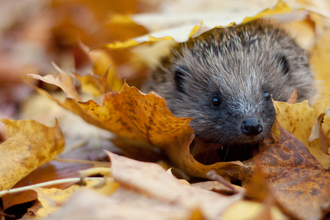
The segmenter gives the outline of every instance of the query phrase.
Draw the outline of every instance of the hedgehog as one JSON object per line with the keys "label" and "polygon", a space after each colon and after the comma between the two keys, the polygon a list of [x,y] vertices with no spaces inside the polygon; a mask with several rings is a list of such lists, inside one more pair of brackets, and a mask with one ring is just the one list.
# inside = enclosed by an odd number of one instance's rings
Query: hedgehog
{"label": "hedgehog", "polygon": [[218,152],[223,151],[222,161],[235,160],[244,160],[252,157],[251,149],[257,149],[259,144],[267,137],[271,137],[271,130],[275,120],[276,114],[272,99],[278,101],[287,101],[295,89],[297,89],[297,101],[308,100],[314,95],[313,76],[309,64],[309,54],[297,44],[294,39],[290,37],[286,31],[277,24],[264,20],[257,20],[252,22],[226,28],[215,28],[174,47],[169,55],[161,59],[159,64],[152,72],[141,88],[143,92],[155,91],[166,100],[167,106],[175,116],[193,118],[189,125],[195,130],[195,135],[208,143],[218,143],[220,147]]}

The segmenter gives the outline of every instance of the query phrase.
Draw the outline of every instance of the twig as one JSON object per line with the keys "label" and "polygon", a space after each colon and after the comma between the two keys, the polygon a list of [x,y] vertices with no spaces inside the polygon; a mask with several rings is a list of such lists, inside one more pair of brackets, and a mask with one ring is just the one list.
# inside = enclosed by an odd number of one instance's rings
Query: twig
{"label": "twig", "polygon": [[102,167],[109,167],[110,169],[110,164],[112,163],[108,162],[104,162],[94,161],[78,160],[74,159],[69,159],[55,158],[54,160],[61,162],[71,162],[76,163],[89,164],[96,165]]}
{"label": "twig", "polygon": [[210,170],[212,171],[209,171],[206,175],[209,179],[217,181],[222,184],[226,187],[233,191],[235,193],[239,193],[239,191],[229,182],[221,176],[217,174],[214,170]]}
{"label": "twig", "polygon": [[[13,193],[15,193],[30,190],[34,190],[32,189],[39,187],[43,187],[58,184],[66,183],[77,182],[81,181],[81,178],[67,178],[65,179],[55,180],[42,183],[31,185],[23,187],[16,188],[7,190],[0,191],[0,197],[1,197],[6,194]],[[84,178],[84,180],[97,179],[102,179],[102,177],[87,177],[89,178]]]}

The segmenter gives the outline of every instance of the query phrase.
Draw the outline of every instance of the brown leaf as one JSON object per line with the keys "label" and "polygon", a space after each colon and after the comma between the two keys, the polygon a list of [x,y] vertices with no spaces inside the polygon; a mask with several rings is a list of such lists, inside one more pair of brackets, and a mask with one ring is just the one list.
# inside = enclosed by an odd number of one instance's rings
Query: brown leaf
{"label": "brown leaf", "polygon": [[298,103],[297,102],[297,88],[295,88],[292,93],[288,100],[287,99],[287,103],[292,104]]}
{"label": "brown leaf", "polygon": [[[198,188],[207,190],[217,192],[224,194],[234,194],[234,191],[225,186],[219,182],[217,181],[204,181],[202,182],[192,183],[191,186]],[[237,191],[242,191],[242,187],[235,185],[232,184],[233,188],[234,186]]]}
{"label": "brown leaf", "polygon": [[169,219],[181,219],[183,220],[188,219],[189,213],[174,207],[176,205],[163,206],[159,209],[159,204],[154,200],[150,201],[149,203],[141,200],[137,203],[131,205],[131,201],[134,197],[130,198],[131,200],[126,200],[112,199],[89,189],[81,189],[66,201],[62,208],[45,219],[46,220],[71,219],[124,219],[122,220],[139,219],[151,220],[158,219],[162,220]]}
{"label": "brown leaf", "polygon": [[62,89],[67,97],[76,99],[77,101],[81,101],[80,97],[76,90],[75,90],[73,78],[58,67],[53,63],[54,66],[60,74],[60,76],[56,78],[54,76],[50,75],[44,76],[44,77],[34,74],[28,74],[30,77],[41,80],[50,84],[56,85]]}
{"label": "brown leaf", "polygon": [[256,165],[257,165],[254,171],[253,175],[251,179],[248,183],[246,189],[246,194],[251,198],[252,198],[256,199],[260,201],[264,201],[266,197],[266,196],[270,194],[269,188],[265,178],[263,174],[260,166],[260,162],[256,161]]}
{"label": "brown leaf", "polygon": [[232,170],[227,172],[239,179],[246,185],[250,180],[255,169],[257,161],[260,161],[260,165],[273,193],[281,206],[294,215],[302,219],[320,219],[324,214],[321,207],[330,201],[330,191],[328,190],[330,186],[330,173],[329,169],[325,169],[310,153],[306,147],[296,138],[280,126],[281,137],[277,143],[265,142],[261,147],[259,155],[242,163],[247,167],[242,167],[238,170]]}
{"label": "brown leaf", "polygon": [[16,121],[5,119],[0,120],[6,125],[8,139],[0,145],[1,150],[0,155],[1,160],[0,165],[1,170],[0,185],[2,190],[8,189],[15,185],[20,180],[26,176],[36,168],[56,157],[65,147],[65,140],[57,122],[54,127],[48,127],[33,120],[26,120]]}
{"label": "brown leaf", "polygon": [[[40,194],[40,199],[45,207],[43,210],[39,209],[37,214],[42,216],[46,215],[59,206],[58,211],[49,215],[47,219],[67,219],[76,218],[93,219],[97,218],[108,219],[199,219],[215,219],[219,218],[224,210],[233,203],[242,199],[244,194],[240,193],[230,196],[225,196],[212,192],[206,190],[198,189],[182,183],[169,174],[159,165],[151,163],[140,162],[110,153],[112,166],[111,168],[114,181],[121,185],[114,193],[107,197],[98,193],[85,189],[80,189],[62,205],[59,203],[63,196],[64,191],[58,191],[43,190]],[[49,194],[45,198],[45,194]]]}
{"label": "brown leaf", "polygon": [[[54,180],[66,178],[79,177],[77,170],[86,169],[92,166],[88,164],[70,163],[66,163],[55,161],[51,161],[39,167],[17,183],[15,185],[13,188],[16,188],[35,184],[49,181]],[[10,207],[15,205],[24,203],[38,199],[36,192],[32,190],[22,191],[24,192],[10,194],[6,194],[2,196],[3,208],[5,210]],[[74,183],[64,183],[60,184],[48,186],[45,188],[56,188],[63,189],[73,184]]]}
{"label": "brown leaf", "polygon": [[[215,219],[228,206],[233,202],[239,200],[243,194],[239,193],[233,196],[228,197],[204,190],[195,188],[189,185],[183,184],[181,183],[157,164],[140,162],[107,152],[111,158],[113,178],[117,181],[124,187],[132,190],[144,196],[150,197],[156,200],[170,204],[176,204],[176,206],[191,210],[200,209],[205,217],[211,219]],[[121,193],[117,191],[111,196],[116,196],[121,197]]]}

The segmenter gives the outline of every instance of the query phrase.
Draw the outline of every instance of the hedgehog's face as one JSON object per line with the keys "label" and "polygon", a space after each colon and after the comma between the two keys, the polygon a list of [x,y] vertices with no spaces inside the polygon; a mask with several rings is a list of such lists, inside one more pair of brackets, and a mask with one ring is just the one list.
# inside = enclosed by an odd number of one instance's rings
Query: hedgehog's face
{"label": "hedgehog's face", "polygon": [[[193,46],[181,48],[181,52],[171,59],[172,65],[169,70],[172,74],[176,92],[175,96],[170,98],[169,108],[177,116],[195,118],[190,122],[197,136],[205,139],[210,142],[216,142],[225,146],[239,145],[244,146],[259,143],[270,134],[276,115],[271,98],[278,101],[287,101],[294,89],[298,88],[298,100],[302,100],[308,97],[308,90],[312,90],[312,78],[309,67],[307,55],[290,39],[276,39],[272,41],[266,38],[258,38],[254,40],[251,37],[250,42],[239,42],[232,46],[229,41],[221,46],[205,42],[195,42]],[[302,79],[302,76],[306,77],[311,80]],[[238,41],[242,39],[234,39]]]}
{"label": "hedgehog's face", "polygon": [[[195,130],[196,136],[200,137],[209,142],[217,142],[223,145],[243,145],[259,143],[270,134],[276,115],[271,97],[275,94],[276,97],[281,97],[280,89],[285,87],[286,73],[283,72],[284,66],[281,62],[273,69],[268,70],[275,72],[274,77],[264,77],[265,73],[260,70],[264,68],[256,68],[251,71],[242,61],[236,61],[240,68],[233,68],[230,70],[219,67],[198,68],[188,69],[188,67],[181,66],[175,72],[174,76],[177,93],[177,105],[172,108],[170,104],[169,107],[175,115],[195,118],[191,121],[191,125]],[[281,88],[276,88],[277,84],[271,82],[280,76],[284,80],[276,79],[281,82]],[[283,77],[279,75],[283,73]],[[288,98],[288,95],[283,98]]]}

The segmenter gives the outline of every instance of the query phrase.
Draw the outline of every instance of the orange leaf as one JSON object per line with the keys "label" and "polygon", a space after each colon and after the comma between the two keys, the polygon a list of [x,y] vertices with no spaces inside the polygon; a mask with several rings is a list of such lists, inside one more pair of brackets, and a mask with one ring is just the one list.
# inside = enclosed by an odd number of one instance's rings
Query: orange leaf
{"label": "orange leaf", "polygon": [[[41,89],[36,89],[41,93],[45,95],[67,109],[82,117],[85,121],[94,125],[110,131],[121,137],[129,139],[141,144],[131,148],[135,152],[139,151],[144,152],[148,147],[151,155],[155,155],[155,150],[151,146],[155,146],[163,150],[172,161],[179,167],[189,174],[195,176],[204,177],[207,172],[211,170],[215,170],[221,175],[227,175],[224,169],[227,167],[233,167],[242,166],[242,162],[228,162],[205,165],[198,162],[190,153],[190,145],[194,137],[194,131],[189,125],[191,118],[179,118],[174,116],[166,106],[165,100],[152,92],[146,95],[142,93],[134,87],[130,87],[125,83],[120,93],[115,91],[105,94],[102,100],[102,106],[91,100],[84,102],[79,102],[71,98],[67,98],[64,103],[57,100]],[[126,148],[121,148],[126,151],[131,150]]]}

